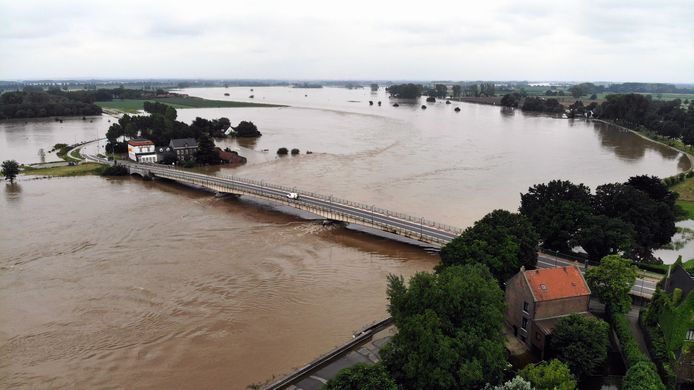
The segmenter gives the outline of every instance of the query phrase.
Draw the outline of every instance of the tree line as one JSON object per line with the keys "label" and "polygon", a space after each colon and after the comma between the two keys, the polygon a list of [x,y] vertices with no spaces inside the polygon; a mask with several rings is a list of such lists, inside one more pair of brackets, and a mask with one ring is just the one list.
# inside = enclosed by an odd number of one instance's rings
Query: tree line
{"label": "tree line", "polygon": [[25,118],[60,116],[76,116],[99,115],[103,112],[100,107],[90,102],[86,102],[67,96],[52,94],[42,91],[28,90],[24,91],[6,92],[0,95],[0,119]]}

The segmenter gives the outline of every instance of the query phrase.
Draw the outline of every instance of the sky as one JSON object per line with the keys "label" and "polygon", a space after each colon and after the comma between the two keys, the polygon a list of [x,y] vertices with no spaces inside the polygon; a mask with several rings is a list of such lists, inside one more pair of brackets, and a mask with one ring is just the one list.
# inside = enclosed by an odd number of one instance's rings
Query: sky
{"label": "sky", "polygon": [[192,1],[68,0],[33,1],[0,0],[0,80],[95,78],[159,78],[337,80],[455,80],[620,81],[694,83],[694,0],[562,0],[409,1],[349,0],[343,1],[263,0]]}

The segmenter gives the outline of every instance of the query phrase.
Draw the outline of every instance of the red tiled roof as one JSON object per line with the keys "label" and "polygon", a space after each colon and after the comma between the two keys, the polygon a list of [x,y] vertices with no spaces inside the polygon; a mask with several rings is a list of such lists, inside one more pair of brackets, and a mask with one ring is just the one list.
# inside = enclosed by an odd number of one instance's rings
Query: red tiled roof
{"label": "red tiled roof", "polygon": [[536,301],[544,301],[572,297],[590,295],[590,290],[579,270],[576,266],[567,266],[565,267],[549,268],[527,271],[524,273],[527,280],[532,291]]}
{"label": "red tiled roof", "polygon": [[148,140],[129,140],[128,143],[128,145],[135,146],[141,146],[154,145],[152,141]]}

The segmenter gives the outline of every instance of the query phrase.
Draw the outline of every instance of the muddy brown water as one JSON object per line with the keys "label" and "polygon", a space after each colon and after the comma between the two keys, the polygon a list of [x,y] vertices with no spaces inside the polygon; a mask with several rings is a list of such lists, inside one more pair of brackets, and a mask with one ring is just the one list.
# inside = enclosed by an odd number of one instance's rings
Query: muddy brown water
{"label": "muddy brown water", "polygon": [[[0,387],[157,388],[240,388],[289,372],[348,339],[352,332],[386,316],[385,281],[389,273],[408,275],[433,268],[438,258],[422,249],[280,212],[267,205],[243,199],[225,199],[170,183],[93,177],[41,179],[22,177],[16,185],[0,184]],[[179,119],[227,116],[233,121],[253,120],[264,134],[259,140],[222,140],[218,144],[236,149],[249,158],[249,164],[239,168],[213,167],[205,171],[220,175],[242,175],[364,202],[463,227],[495,208],[517,209],[520,193],[530,185],[551,178],[565,178],[591,185],[623,180],[638,172],[666,176],[687,168],[687,161],[678,153],[605,125],[504,112],[497,107],[462,104],[458,115],[452,109],[458,104],[435,103],[426,112],[415,102],[369,107],[368,99],[387,101],[382,91],[374,95],[364,90],[256,88],[255,99],[295,105],[290,108],[264,108],[179,110]],[[35,159],[37,148],[76,138],[89,139],[109,122],[89,127],[78,117],[60,124],[49,120],[32,121],[22,132],[22,122],[0,122],[0,158]],[[189,90],[209,98],[247,99],[247,88]],[[278,158],[273,152],[280,146],[301,148],[300,156]]]}

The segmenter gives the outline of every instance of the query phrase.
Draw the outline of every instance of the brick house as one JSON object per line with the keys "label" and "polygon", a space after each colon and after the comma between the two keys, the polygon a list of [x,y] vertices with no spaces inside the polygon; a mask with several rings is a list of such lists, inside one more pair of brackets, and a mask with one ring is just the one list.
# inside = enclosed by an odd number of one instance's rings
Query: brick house
{"label": "brick house", "polygon": [[193,138],[184,138],[182,139],[174,139],[170,140],[169,146],[173,151],[177,157],[178,161],[186,161],[193,160],[197,151],[198,145],[197,141]]}
{"label": "brick house", "polygon": [[588,314],[589,301],[591,292],[578,267],[574,266],[528,270],[521,268],[520,272],[507,281],[505,297],[507,307],[506,320],[514,335],[532,351],[544,358],[545,347],[549,344],[549,340],[555,325],[562,317],[572,314]]}

